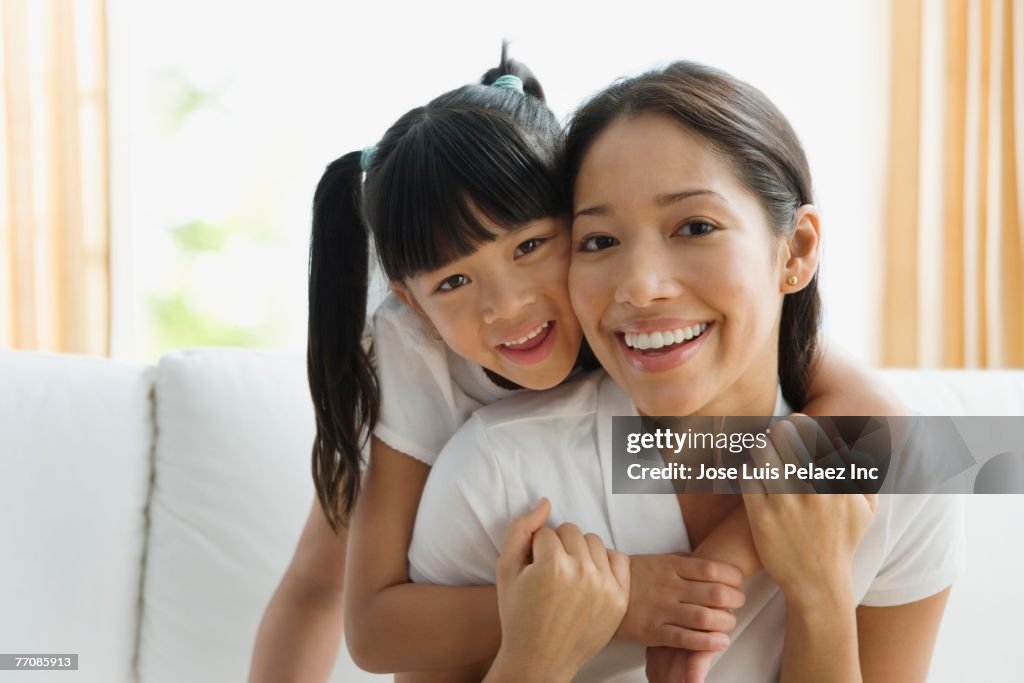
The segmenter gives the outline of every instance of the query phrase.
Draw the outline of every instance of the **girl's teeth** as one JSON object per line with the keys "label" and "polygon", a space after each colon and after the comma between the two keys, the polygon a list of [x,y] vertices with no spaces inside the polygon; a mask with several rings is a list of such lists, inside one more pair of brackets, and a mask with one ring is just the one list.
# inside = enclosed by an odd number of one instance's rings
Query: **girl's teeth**
{"label": "girl's teeth", "polygon": [[534,338],[550,325],[547,320],[529,333],[529,334],[511,342],[507,342],[502,345],[509,347],[520,345]]}
{"label": "girl's teeth", "polygon": [[707,327],[707,323],[700,323],[691,326],[672,330],[647,333],[625,333],[625,343],[631,348],[639,350],[656,349],[690,340],[700,335]]}

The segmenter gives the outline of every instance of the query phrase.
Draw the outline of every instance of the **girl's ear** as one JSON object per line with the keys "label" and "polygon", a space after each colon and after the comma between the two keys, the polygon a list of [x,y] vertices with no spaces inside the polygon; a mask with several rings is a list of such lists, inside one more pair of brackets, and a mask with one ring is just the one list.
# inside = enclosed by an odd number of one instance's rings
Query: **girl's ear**
{"label": "girl's ear", "polygon": [[785,242],[785,261],[783,265],[780,289],[783,293],[793,293],[806,287],[816,272],[820,257],[820,216],[815,206],[807,204],[798,208],[795,215],[795,228],[792,234]]}
{"label": "girl's ear", "polygon": [[430,320],[426,315],[407,286],[401,283],[392,282],[388,285],[390,289],[400,301],[414,312],[423,320],[429,324]]}

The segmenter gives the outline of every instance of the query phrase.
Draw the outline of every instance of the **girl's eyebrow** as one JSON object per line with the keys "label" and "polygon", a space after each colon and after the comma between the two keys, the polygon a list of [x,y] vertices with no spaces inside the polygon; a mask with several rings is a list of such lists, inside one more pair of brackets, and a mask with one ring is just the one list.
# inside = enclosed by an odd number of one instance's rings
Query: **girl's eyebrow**
{"label": "girl's eyebrow", "polygon": [[[662,208],[694,196],[705,195],[713,196],[727,204],[730,203],[721,194],[709,189],[694,189],[677,192],[658,194],[654,200],[657,205]],[[600,204],[581,209],[573,214],[573,219],[583,216],[606,216],[611,215],[612,211],[608,204]]]}

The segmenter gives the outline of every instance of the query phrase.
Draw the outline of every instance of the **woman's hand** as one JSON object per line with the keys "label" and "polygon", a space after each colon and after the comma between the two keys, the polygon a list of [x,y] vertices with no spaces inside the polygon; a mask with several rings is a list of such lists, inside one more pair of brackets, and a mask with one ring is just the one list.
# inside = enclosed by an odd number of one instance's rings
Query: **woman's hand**
{"label": "woman's hand", "polygon": [[726,633],[736,625],[735,616],[727,610],[743,606],[745,595],[738,589],[743,578],[739,569],[727,564],[681,554],[637,555],[630,558],[632,579],[628,610],[616,634],[617,638],[650,646],[663,646],[701,651],[723,649],[730,643]]}
{"label": "woman's hand", "polygon": [[646,668],[645,672],[649,683],[704,683],[707,674],[715,656],[715,652],[694,652],[674,648],[662,647],[649,647],[646,653]]}
{"label": "woman's hand", "polygon": [[574,525],[564,524],[555,531],[542,526],[550,511],[550,504],[545,498],[533,511],[513,521],[497,568],[498,602],[502,628],[502,645],[486,681],[569,681],[583,664],[595,655],[608,643],[625,614],[630,590],[630,562],[628,556],[606,549],[597,535],[581,533]]}
{"label": "woman's hand", "polygon": [[[797,494],[772,492],[789,485],[785,482],[765,481],[763,487],[748,486],[743,496],[756,549],[766,570],[779,585],[791,607],[814,604],[823,605],[845,604],[850,600],[853,556],[877,508],[877,495],[856,493],[844,494]],[[781,468],[784,459],[778,452],[789,453],[802,438],[796,430],[785,428],[786,423],[780,421],[773,430],[769,442],[773,447],[762,452],[775,467]]]}

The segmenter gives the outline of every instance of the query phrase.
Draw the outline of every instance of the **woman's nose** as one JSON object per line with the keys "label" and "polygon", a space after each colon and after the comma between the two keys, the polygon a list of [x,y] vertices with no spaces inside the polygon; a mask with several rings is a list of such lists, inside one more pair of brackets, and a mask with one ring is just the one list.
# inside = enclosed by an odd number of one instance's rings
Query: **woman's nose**
{"label": "woman's nose", "polygon": [[644,307],[657,301],[677,297],[683,290],[665,246],[661,244],[639,245],[624,250],[621,266],[615,274],[615,299],[617,303],[629,304],[635,307]]}

